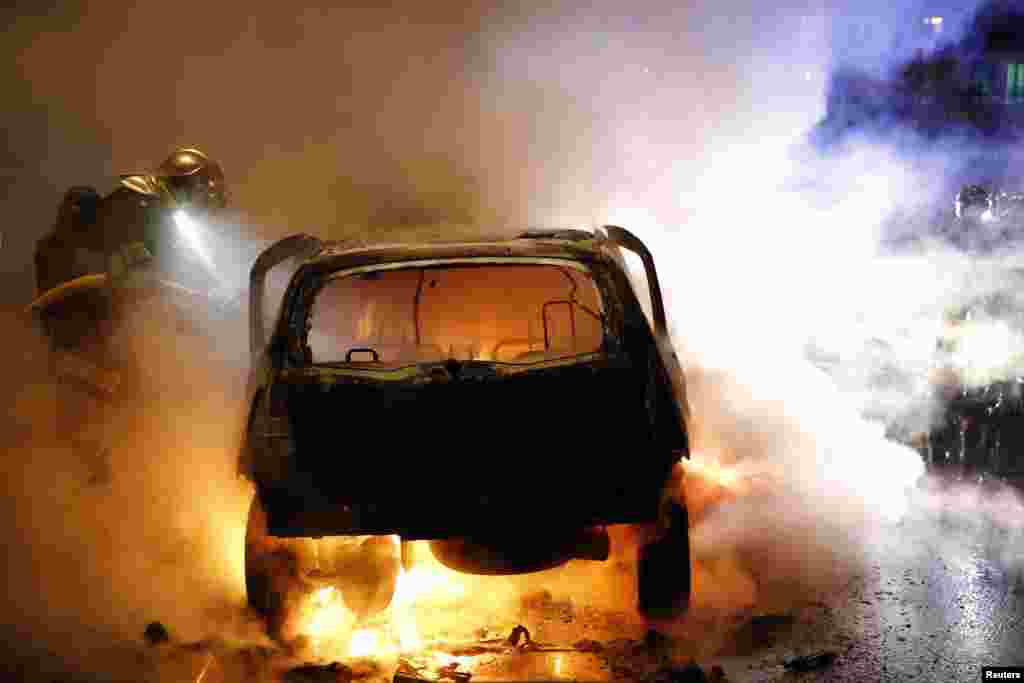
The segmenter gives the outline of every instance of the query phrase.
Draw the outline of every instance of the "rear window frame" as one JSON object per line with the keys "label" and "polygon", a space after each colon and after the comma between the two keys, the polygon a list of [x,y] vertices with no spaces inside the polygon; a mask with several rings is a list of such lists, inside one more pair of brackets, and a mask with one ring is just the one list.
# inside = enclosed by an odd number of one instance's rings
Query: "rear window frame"
{"label": "rear window frame", "polygon": [[[414,366],[435,364],[412,361],[386,364],[350,363],[335,361],[314,362],[299,358],[301,351],[296,344],[298,330],[303,330],[302,338],[308,340],[312,314],[317,297],[330,282],[367,273],[449,266],[481,267],[495,265],[530,266],[544,265],[570,269],[586,274],[597,291],[601,308],[603,339],[600,349],[596,352],[568,355],[558,360],[570,360],[574,358],[589,358],[597,354],[605,354],[619,349],[620,326],[617,322],[617,313],[621,304],[615,299],[612,285],[598,263],[559,257],[515,256],[456,256],[441,258],[427,258],[368,264],[318,274],[299,284],[286,327],[288,333],[283,347],[284,367],[298,368],[351,367],[375,367],[382,370],[395,371]],[[479,361],[496,365],[518,367],[551,362],[550,358],[531,362]]]}

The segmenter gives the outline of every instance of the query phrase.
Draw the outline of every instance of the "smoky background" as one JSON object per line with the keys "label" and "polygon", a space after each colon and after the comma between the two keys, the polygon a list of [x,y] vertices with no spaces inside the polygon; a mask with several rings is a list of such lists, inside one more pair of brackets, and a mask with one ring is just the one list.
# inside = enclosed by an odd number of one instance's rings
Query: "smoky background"
{"label": "smoky background", "polygon": [[[2,631],[9,650],[39,667],[111,673],[151,619],[160,619],[183,641],[213,636],[261,643],[259,628],[242,612],[242,536],[250,489],[235,477],[235,443],[244,418],[245,323],[219,328],[208,312],[196,314],[197,326],[219,332],[180,343],[152,333],[154,319],[128,321],[127,342],[146,363],[150,402],[132,418],[135,430],[110,457],[110,482],[98,489],[81,486],[82,464],[52,437],[55,389],[47,378],[44,344],[16,312],[31,299],[33,242],[50,229],[62,190],[85,182],[106,191],[115,175],[146,169],[177,144],[199,145],[225,166],[235,215],[223,226],[217,259],[227,280],[244,286],[248,264],[269,241],[299,231],[325,238],[413,238],[512,232],[521,227],[618,222],[639,234],[655,252],[676,341],[688,376],[695,465],[688,478],[696,564],[696,607],[714,610],[780,610],[835,586],[846,573],[863,568],[882,521],[901,514],[921,469],[918,455],[885,439],[881,426],[860,418],[866,404],[894,412],[908,400],[859,384],[842,392],[804,357],[809,339],[826,351],[857,349],[869,338],[909,340],[898,363],[909,376],[927,362],[942,309],[976,289],[1007,290],[996,275],[978,285],[976,259],[937,239],[896,255],[886,247],[894,212],[948,200],[945,183],[979,144],[957,137],[928,142],[903,129],[888,140],[862,134],[825,153],[807,143],[808,134],[824,115],[830,72],[864,52],[884,63],[884,41],[858,38],[856,56],[836,37],[835,19],[853,11],[842,3],[728,1],[713,3],[525,3],[513,9],[479,3],[238,7],[187,2],[129,7],[113,3],[18,5],[3,10],[5,137],[0,160],[6,238],[0,260],[7,338],[2,535],[10,547]],[[578,566],[496,591],[509,604],[536,587],[615,609],[630,603],[628,576],[613,566]],[[901,235],[925,236],[928,227],[911,218],[897,223]],[[982,513],[969,495],[955,504],[973,521]],[[882,3],[858,3],[857,14],[885,16]],[[1018,509],[1012,499],[997,514],[1011,519]],[[1001,266],[1014,262],[1013,252],[995,257]],[[617,553],[631,541],[617,536]]]}

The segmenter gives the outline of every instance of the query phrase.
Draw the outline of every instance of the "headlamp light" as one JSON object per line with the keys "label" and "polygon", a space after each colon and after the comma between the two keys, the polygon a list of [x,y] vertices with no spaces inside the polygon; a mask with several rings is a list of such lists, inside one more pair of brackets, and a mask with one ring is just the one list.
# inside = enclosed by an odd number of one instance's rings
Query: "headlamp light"
{"label": "headlamp light", "polygon": [[203,243],[201,236],[201,229],[199,223],[192,218],[186,211],[179,209],[174,212],[173,216],[175,224],[179,234],[184,240],[193,252],[212,273],[215,269],[213,261],[206,247]]}

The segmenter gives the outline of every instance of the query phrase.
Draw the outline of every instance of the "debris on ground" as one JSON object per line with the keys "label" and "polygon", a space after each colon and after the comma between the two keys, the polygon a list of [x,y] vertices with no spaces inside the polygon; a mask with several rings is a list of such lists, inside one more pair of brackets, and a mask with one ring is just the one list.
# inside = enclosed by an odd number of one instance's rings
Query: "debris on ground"
{"label": "debris on ground", "polygon": [[[514,628],[508,637],[502,638],[492,638],[466,643],[435,643],[434,648],[439,651],[452,656],[465,656],[474,657],[484,655],[506,655],[527,652],[574,652],[583,651],[576,647],[568,647],[542,643],[533,639],[531,633],[526,627],[519,625]],[[586,647],[596,648],[592,652],[600,651],[604,647],[594,641],[580,641]]]}
{"label": "debris on ground", "polygon": [[400,671],[395,673],[392,679],[392,683],[423,683],[424,680],[415,674]]}
{"label": "debris on ground", "polygon": [[643,646],[650,650],[654,651],[663,650],[671,646],[672,642],[671,638],[654,629],[648,629],[645,635]]}
{"label": "debris on ground", "polygon": [[672,667],[659,670],[655,675],[650,683],[706,683],[709,679],[701,667],[695,663],[692,662],[682,667]]}
{"label": "debris on ground", "polygon": [[284,683],[349,683],[354,679],[353,669],[338,662],[334,662],[328,665],[307,664],[286,671],[283,676]]}
{"label": "debris on ground", "polygon": [[822,669],[832,665],[836,660],[838,655],[834,652],[825,652],[814,655],[801,656],[784,662],[784,667],[789,670],[799,672],[807,672]]}
{"label": "debris on ground", "polygon": [[472,675],[471,673],[458,670],[459,665],[456,661],[437,670],[438,679],[455,681],[457,683],[466,683],[471,679]]}
{"label": "debris on ground", "polygon": [[584,653],[601,653],[605,648],[601,643],[595,640],[587,639],[582,639],[573,644],[573,648],[579,652]]}
{"label": "debris on ground", "polygon": [[147,643],[151,646],[156,646],[170,641],[170,636],[166,627],[157,620],[148,624],[145,629],[143,635]]}
{"label": "debris on ground", "polygon": [[521,647],[527,647],[532,645],[532,639],[529,630],[525,627],[521,625],[517,625],[512,631],[508,637],[506,643],[512,646],[518,647],[521,639],[525,638]]}
{"label": "debris on ground", "polygon": [[544,589],[523,594],[519,600],[521,609],[532,610],[541,609],[552,602],[553,596],[550,591]]}
{"label": "debris on ground", "polygon": [[[494,645],[480,644],[474,644],[472,645],[454,646],[442,648],[446,653],[455,656],[466,656],[473,657],[486,654],[501,653],[507,648],[503,647],[495,647]],[[501,640],[503,645],[507,644],[507,640]]]}
{"label": "debris on ground", "polygon": [[396,670],[396,674],[404,674],[412,676],[417,676],[419,670],[414,665],[404,658],[399,658]]}
{"label": "debris on ground", "polygon": [[795,622],[795,618],[791,615],[783,614],[766,614],[762,615],[757,615],[751,618],[750,623],[753,628],[771,628],[791,625]]}
{"label": "debris on ground", "polygon": [[572,623],[576,617],[575,606],[571,600],[556,601],[549,590],[541,590],[525,594],[520,599],[521,616],[531,614],[542,621],[553,622]]}
{"label": "debris on ground", "polygon": [[392,683],[423,683],[428,680],[421,677],[416,674],[412,674],[400,672],[396,672],[392,679]]}
{"label": "debris on ground", "polygon": [[472,677],[472,673],[458,670],[458,663],[452,663],[437,670],[432,677],[428,678],[423,675],[422,671],[406,663],[406,666],[399,666],[392,679],[392,683],[423,683],[427,681],[451,681],[455,683],[468,683]]}
{"label": "debris on ground", "polygon": [[749,617],[744,617],[738,624],[730,640],[719,654],[739,656],[747,656],[764,649],[771,647],[793,629],[797,621],[794,616],[785,614],[762,614]]}

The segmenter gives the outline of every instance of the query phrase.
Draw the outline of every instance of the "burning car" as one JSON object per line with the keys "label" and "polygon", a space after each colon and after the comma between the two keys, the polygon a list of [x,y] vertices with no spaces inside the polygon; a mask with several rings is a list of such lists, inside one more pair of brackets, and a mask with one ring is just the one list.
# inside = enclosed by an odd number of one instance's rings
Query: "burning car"
{"label": "burning car", "polygon": [[[266,617],[271,635],[287,640],[289,618],[308,596],[333,588],[359,618],[381,612],[390,604],[411,541],[428,541],[434,558],[452,570],[483,576],[539,572],[575,559],[600,561],[609,558],[608,524],[639,525],[646,535],[637,557],[638,611],[653,618],[679,615],[688,608],[691,582],[687,510],[678,481],[680,458],[688,457],[687,406],[681,368],[670,344],[653,256],[640,240],[624,228],[609,226],[593,233],[581,230],[528,232],[515,239],[458,243],[353,246],[297,235],[274,244],[255,261],[250,280],[251,410],[239,465],[256,486],[245,541],[246,589],[250,605]],[[267,271],[286,261],[296,264],[273,325],[264,326]],[[635,285],[626,266],[627,253],[640,258],[646,285]]]}

